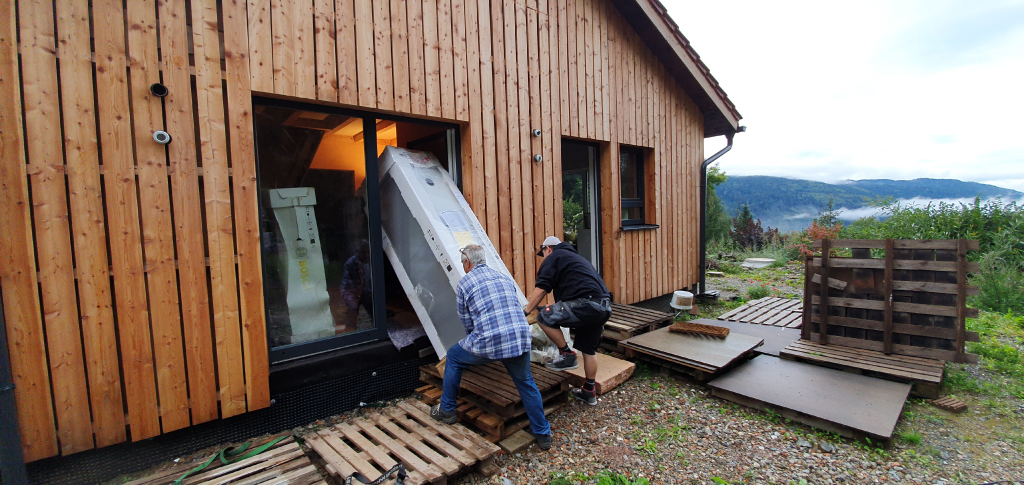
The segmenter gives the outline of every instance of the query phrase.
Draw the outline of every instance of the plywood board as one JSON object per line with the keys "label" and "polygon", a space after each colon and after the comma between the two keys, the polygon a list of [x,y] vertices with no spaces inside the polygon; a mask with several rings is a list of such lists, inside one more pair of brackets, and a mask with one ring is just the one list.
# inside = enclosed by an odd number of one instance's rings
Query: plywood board
{"label": "plywood board", "polygon": [[697,319],[692,322],[729,328],[733,333],[729,335],[737,333],[763,339],[763,345],[753,350],[757,353],[770,355],[778,357],[781,350],[792,343],[800,339],[800,331],[794,328],[776,327],[746,323],[705,319]]}
{"label": "plywood board", "polygon": [[640,351],[649,350],[669,356],[675,356],[701,364],[708,367],[721,368],[726,366],[763,343],[762,339],[740,334],[731,334],[724,339],[718,338],[669,332],[669,326],[625,340],[621,343],[628,348],[633,348]]}
{"label": "plywood board", "polygon": [[792,418],[810,425],[832,430],[849,437],[865,434],[873,438],[889,439],[895,426],[911,388],[909,384],[899,383],[766,356],[758,356],[708,384],[716,395],[732,400],[734,396],[741,397],[736,401],[746,404],[745,400],[753,400],[773,407],[796,412]]}
{"label": "plywood board", "polygon": [[[602,395],[618,386],[630,378],[635,370],[636,364],[626,360],[616,358],[605,354],[595,353],[598,369],[595,379],[596,383],[596,391],[598,395]],[[586,380],[584,366],[579,366],[578,368],[564,372],[570,375],[569,382],[575,387],[582,387]]]}

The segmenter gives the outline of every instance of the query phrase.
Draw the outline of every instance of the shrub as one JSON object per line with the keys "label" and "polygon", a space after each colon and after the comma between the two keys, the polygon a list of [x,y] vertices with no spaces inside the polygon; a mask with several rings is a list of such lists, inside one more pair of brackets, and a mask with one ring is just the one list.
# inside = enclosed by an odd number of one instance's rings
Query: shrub
{"label": "shrub", "polygon": [[767,285],[761,284],[763,285],[749,287],[746,292],[749,299],[757,299],[764,298],[770,295],[772,291]]}

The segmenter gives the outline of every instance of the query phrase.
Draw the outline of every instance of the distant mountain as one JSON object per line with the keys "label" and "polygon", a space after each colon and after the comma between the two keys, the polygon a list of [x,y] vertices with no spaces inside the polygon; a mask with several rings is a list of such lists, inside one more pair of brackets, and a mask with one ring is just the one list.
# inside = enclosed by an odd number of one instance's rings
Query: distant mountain
{"label": "distant mountain", "polygon": [[783,232],[805,228],[827,205],[831,197],[835,209],[845,209],[842,218],[852,220],[863,216],[865,211],[856,211],[869,206],[871,202],[880,198],[892,197],[898,199],[971,199],[980,195],[984,199],[999,197],[1006,201],[1022,199],[1024,193],[987,184],[949,179],[935,179],[893,180],[885,179],[849,180],[834,184],[805,180],[766,176],[730,176],[727,181],[715,189],[732,216],[742,204],[748,204],[754,217],[761,219],[762,227],[778,228]]}

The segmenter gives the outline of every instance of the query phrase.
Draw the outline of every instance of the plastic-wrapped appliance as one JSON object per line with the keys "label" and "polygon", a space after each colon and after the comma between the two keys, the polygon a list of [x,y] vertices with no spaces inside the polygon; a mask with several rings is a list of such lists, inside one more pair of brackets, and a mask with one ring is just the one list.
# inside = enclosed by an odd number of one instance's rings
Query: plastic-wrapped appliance
{"label": "plastic-wrapped appliance", "polygon": [[[459,250],[472,242],[484,248],[489,267],[511,277],[480,223],[452,179],[432,154],[388,146],[379,158],[381,213],[383,233],[383,247],[438,356],[445,356],[446,350],[464,337],[465,333],[457,314],[455,292],[456,287],[463,274]],[[526,299],[517,285],[519,302],[525,305]]]}

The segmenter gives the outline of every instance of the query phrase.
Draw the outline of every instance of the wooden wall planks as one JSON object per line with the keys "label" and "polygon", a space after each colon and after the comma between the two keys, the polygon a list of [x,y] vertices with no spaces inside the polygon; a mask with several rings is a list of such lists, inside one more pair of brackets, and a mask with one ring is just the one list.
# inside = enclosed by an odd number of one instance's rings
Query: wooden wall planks
{"label": "wooden wall planks", "polygon": [[19,430],[25,459],[31,461],[55,455],[59,450],[55,426],[38,287],[30,206],[23,126],[16,20],[15,2],[0,2],[0,74],[0,96],[6,101],[0,104],[0,183],[4,196],[0,201],[0,248],[0,278],[10,351],[11,369],[17,390],[15,396],[19,419]]}
{"label": "wooden wall planks", "polygon": [[[703,115],[609,0],[193,0],[190,13],[185,0],[118,2],[111,0],[48,2],[44,0],[5,5],[0,42],[0,86],[13,102],[0,109],[4,159],[0,179],[7,195],[0,223],[13,229],[0,236],[0,272],[12,345],[20,408],[27,409],[20,427],[29,460],[137,439],[269,405],[268,368],[259,244],[252,106],[253,92],[460,122],[465,194],[519,285],[530,291],[538,262],[532,252],[547,234],[562,236],[561,140],[570,137],[598,143],[604,277],[618,302],[631,303],[695,284],[698,275],[697,178],[703,150]],[[619,146],[642,147],[646,152],[647,220],[660,228],[621,232]],[[157,147],[149,135],[159,128],[173,133],[175,143]],[[159,100],[145,88],[159,79],[172,94]],[[15,42],[21,32],[21,65]]]}
{"label": "wooden wall planks", "polygon": [[60,123],[59,98],[53,5],[50,1],[38,0],[19,3],[19,13],[22,36],[22,76],[25,134],[37,250],[46,257],[38,258],[42,308],[45,326],[58,438],[62,448],[74,452],[92,448],[92,437],[78,309],[73,300],[68,298],[75,290],[61,132],[57,127]]}
{"label": "wooden wall planks", "polygon": [[[204,233],[202,210],[203,202],[199,182],[196,133],[192,97],[188,38],[190,31],[186,21],[184,0],[166,0],[160,3],[160,36],[163,67],[163,81],[170,93],[164,100],[164,114],[167,131],[175,136],[174,142],[168,145],[168,153],[180,290],[180,297],[192,423],[197,424],[218,418],[218,392],[213,344],[210,339],[211,331],[210,303],[204,242],[205,238],[194,236]],[[269,19],[266,24],[257,23],[257,27],[270,39]],[[267,71],[272,85],[272,73],[269,62]],[[269,15],[269,2],[264,10]]]}
{"label": "wooden wall planks", "polygon": [[178,284],[175,260],[170,197],[167,174],[167,154],[165,146],[154,141],[153,132],[164,129],[162,100],[150,93],[149,85],[161,82],[157,40],[156,10],[152,4],[141,2],[128,2],[127,9],[129,68],[138,188],[150,315],[162,428],[165,432],[187,427],[190,423],[178,293]]}
{"label": "wooden wall planks", "polygon": [[[193,29],[193,43],[195,56],[198,120],[206,216],[206,233],[208,244],[214,332],[218,365],[221,417],[229,417],[246,412],[246,402],[235,261],[234,234],[222,84],[220,75],[219,40],[216,0],[196,0],[192,2],[193,26],[202,26],[202,29]],[[278,38],[282,46],[281,52],[286,52],[291,44],[286,35],[275,34],[275,72],[279,64],[284,71],[275,74],[275,90],[281,87],[277,80],[282,79],[286,88],[291,81],[290,72],[291,63],[278,64]]]}
{"label": "wooden wall planks", "polygon": [[63,112],[65,151],[73,233],[81,324],[93,419],[92,425],[97,446],[105,446],[124,441],[126,433],[111,295],[104,214],[95,117],[92,55],[88,0],[75,0],[56,4],[61,83],[76,88],[61,90]]}

